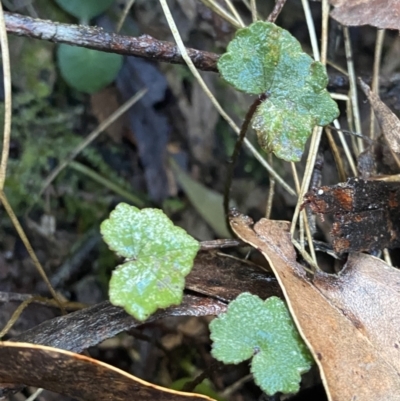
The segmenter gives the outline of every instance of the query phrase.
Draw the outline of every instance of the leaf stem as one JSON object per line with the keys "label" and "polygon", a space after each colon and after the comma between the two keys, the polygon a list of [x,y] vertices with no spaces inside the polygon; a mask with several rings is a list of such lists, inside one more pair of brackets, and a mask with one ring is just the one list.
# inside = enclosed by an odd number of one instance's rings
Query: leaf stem
{"label": "leaf stem", "polygon": [[69,163],[69,167],[85,175],[90,178],[94,181],[98,183],[122,197],[126,199],[134,205],[140,208],[146,207],[146,200],[138,194],[133,193],[123,188],[117,184],[99,174],[92,169],[78,162],[72,161]]}
{"label": "leaf stem", "polygon": [[206,250],[221,249],[232,247],[247,246],[247,244],[240,240],[236,239],[216,239],[218,240],[201,241],[200,244],[200,250],[202,251]]}
{"label": "leaf stem", "polygon": [[[269,219],[271,215],[272,209],[273,200],[275,192],[275,180],[271,175],[269,178],[269,188],[265,216],[268,220]],[[272,167],[273,164],[273,160],[271,152],[268,156],[269,162]]]}
{"label": "leaf stem", "polygon": [[318,44],[318,39],[317,39],[315,27],[313,17],[311,13],[309,2],[308,0],[302,0],[302,4],[304,12],[308,30],[309,32],[311,44],[313,52],[314,60],[319,61],[320,59],[320,54]]}
{"label": "leaf stem", "polygon": [[256,0],[251,0],[250,3],[251,8],[252,20],[254,22],[256,22],[258,18],[257,17],[257,11]]}
{"label": "leaf stem", "polygon": [[[374,58],[373,71],[373,75],[371,89],[373,93],[379,94],[379,74],[382,50],[385,33],[385,29],[377,29],[377,37],[375,47]],[[370,133],[369,135],[370,139],[374,139],[375,135],[375,128],[376,124],[374,111],[371,105],[370,112]]]}
{"label": "leaf stem", "polygon": [[252,104],[247,112],[239,133],[231,159],[230,158],[227,174],[224,193],[224,210],[225,216],[227,220],[227,226],[230,227],[229,220],[229,206],[230,194],[232,182],[234,167],[240,152],[240,150],[250,123],[254,114],[261,102],[266,99],[266,95],[262,94]]}
{"label": "leaf stem", "polygon": [[210,364],[204,371],[191,381],[185,384],[183,388],[182,387],[182,391],[187,392],[194,392],[197,385],[201,383],[207,378],[211,377],[212,373],[216,371],[224,365],[220,362],[215,360],[210,363]]}
{"label": "leaf stem", "polygon": [[272,11],[268,17],[267,20],[269,22],[275,23],[275,22],[281,11],[286,2],[286,0],[276,0],[275,6],[274,7]]}
{"label": "leaf stem", "polygon": [[[352,51],[351,40],[348,27],[343,27],[344,40],[345,46],[345,51],[349,76],[350,90],[350,94],[352,110],[354,118],[354,124],[356,132],[362,134],[361,120],[359,108],[358,104],[357,87],[355,71],[353,59],[353,55]],[[364,143],[361,138],[357,138],[357,143],[358,147],[355,153],[358,154],[364,151]]]}
{"label": "leaf stem", "polygon": [[237,10],[233,4],[232,4],[231,0],[225,0],[225,2],[232,13],[238,22],[240,24],[242,28],[246,26],[245,25],[240,15],[237,11]]}
{"label": "leaf stem", "polygon": [[12,100],[11,77],[10,59],[8,42],[6,29],[2,5],[0,4],[0,34],[1,52],[3,69],[5,102],[3,140],[3,146],[1,154],[0,173],[0,190],[3,190],[6,177],[6,172],[9,153],[11,130],[12,108]]}
{"label": "leaf stem", "polygon": [[218,15],[234,26],[238,29],[241,28],[240,22],[232,15],[228,12],[219,4],[214,0],[201,0],[201,1],[205,6],[209,8]]}
{"label": "leaf stem", "polygon": [[127,16],[135,1],[136,0],[128,0],[126,3],[122,12],[122,14],[117,24],[116,31],[118,34],[121,29],[125,21]]}
{"label": "leaf stem", "polygon": [[[211,92],[195,66],[189,55],[180,35],[168,5],[167,0],[159,0],[162,7],[169,26],[179,49],[182,57],[186,62],[188,67],[221,116],[229,125],[238,136],[240,134],[240,130],[232,119],[224,110],[215,97]],[[274,170],[254,147],[251,142],[244,138],[244,143],[245,145],[253,155],[277,182],[292,196],[296,196],[296,193]]]}

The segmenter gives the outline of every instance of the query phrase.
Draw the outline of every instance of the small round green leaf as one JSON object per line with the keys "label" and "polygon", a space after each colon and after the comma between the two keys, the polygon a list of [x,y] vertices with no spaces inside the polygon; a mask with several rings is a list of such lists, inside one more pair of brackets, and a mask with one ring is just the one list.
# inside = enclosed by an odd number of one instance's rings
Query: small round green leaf
{"label": "small round green leaf", "polygon": [[194,259],[199,249],[199,243],[180,228],[175,226],[160,209],[141,209],[122,203],[117,206],[108,219],[101,224],[101,230],[104,240],[113,251],[128,259],[114,271],[111,278],[109,292],[110,301],[113,305],[122,306],[126,311],[137,319],[143,321],[159,308],[165,308],[174,304],[179,304],[182,300],[185,278],[192,268]]}
{"label": "small round green leaf", "polygon": [[[272,83],[276,67],[279,61],[281,51],[280,46],[281,35],[290,36],[288,32],[276,26],[275,24],[259,21],[245,28],[238,30],[234,38],[228,45],[227,52],[220,57],[218,61],[218,67],[219,71],[225,80],[237,89],[243,92],[251,94],[260,94],[268,90]],[[298,48],[300,44],[296,40]]]}
{"label": "small round green leaf", "polygon": [[328,77],[324,66],[302,51],[300,43],[287,31],[269,22],[258,21],[245,28],[238,30],[235,37],[230,43],[225,54],[221,56],[218,62],[218,68],[224,79],[238,90],[252,94],[266,94],[267,98],[258,108],[254,116],[252,126],[257,132],[260,145],[267,152],[274,152],[276,156],[288,161],[299,161],[303,152],[305,143],[315,125],[327,125],[337,117],[339,113],[337,105],[330,96],[326,89]]}
{"label": "small round green leaf", "polygon": [[58,48],[57,54],[58,64],[62,76],[70,86],[80,91],[88,93],[93,93],[103,88],[114,81],[122,65],[123,57],[117,54],[107,53],[85,48],[61,44]]}
{"label": "small round green leaf", "polygon": [[57,4],[67,12],[72,15],[81,20],[89,21],[91,19],[99,15],[105,11],[110,7],[114,0],[55,0]]}
{"label": "small round green leaf", "polygon": [[296,393],[299,389],[299,383],[301,379],[301,375],[310,369],[312,362],[312,358],[307,348],[301,338],[293,322],[285,304],[280,298],[272,297],[263,302],[258,296],[247,293],[243,293],[228,305],[227,312],[212,321],[210,325],[211,337],[213,341],[212,353],[215,358],[225,363],[239,363],[252,357],[251,368],[255,381],[263,391],[270,395],[280,392],[287,393]]}

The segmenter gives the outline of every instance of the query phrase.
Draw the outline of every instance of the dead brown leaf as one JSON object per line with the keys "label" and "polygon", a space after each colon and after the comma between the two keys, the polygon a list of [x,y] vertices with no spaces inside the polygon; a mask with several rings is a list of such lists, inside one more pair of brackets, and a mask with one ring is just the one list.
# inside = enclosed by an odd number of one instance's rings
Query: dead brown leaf
{"label": "dead brown leaf", "polygon": [[112,400],[119,401],[123,400],[164,401],[199,401],[203,400],[214,401],[210,398],[202,395],[180,392],[162,387],[146,382],[110,365],[85,356],[49,347],[24,343],[0,342],[0,382],[15,383],[22,383],[36,387],[43,388],[81,400],[102,400],[107,401]]}
{"label": "dead brown leaf", "polygon": [[338,253],[347,253],[357,251],[375,251],[386,248],[400,248],[400,184],[396,182],[386,182],[378,180],[367,181],[357,178],[351,178],[346,182],[331,186],[325,186],[314,188],[305,195],[305,205],[309,205],[312,211],[319,214],[333,214],[333,223],[331,232],[333,249]]}
{"label": "dead brown leaf", "polygon": [[312,281],[308,278],[302,266],[296,262],[296,254],[292,245],[288,229],[290,223],[263,219],[253,226],[253,221],[248,217],[235,212],[231,218],[231,226],[239,237],[262,252],[269,262],[281,286],[294,320],[303,338],[309,347],[319,367],[321,376],[330,401],[400,401],[400,310],[397,306],[400,300],[400,272],[371,256],[359,254],[353,254],[338,277],[317,271]]}
{"label": "dead brown leaf", "polygon": [[185,288],[200,294],[215,298],[222,301],[230,302],[242,293],[248,291],[255,295],[265,299],[271,296],[278,296],[282,298],[282,294],[275,278],[271,272],[267,272],[258,266],[246,261],[213,252],[199,252],[196,257],[192,270],[186,279]]}
{"label": "dead brown leaf", "polygon": [[381,127],[383,133],[389,145],[393,152],[400,153],[400,121],[398,117],[394,114],[384,102],[382,102],[378,95],[371,91],[368,85],[366,85],[360,78],[359,81],[360,85],[368,99],[371,105],[374,110],[375,115]]}
{"label": "dead brown leaf", "polygon": [[[50,319],[11,339],[10,342],[19,344],[24,343],[43,345],[60,348],[77,353],[97,344],[116,335],[122,331],[126,331],[143,324],[126,313],[122,308],[111,305],[107,300],[99,304],[62,316]],[[157,311],[145,322],[147,323],[163,318],[175,316],[198,316],[217,315],[226,311],[227,304],[215,299],[202,296],[184,294],[182,304]],[[6,380],[5,376],[1,376],[2,368],[10,368],[9,364],[4,366],[0,347],[0,398],[8,392],[15,392],[24,389],[23,385],[10,385],[19,381]],[[19,383],[29,384],[28,381]]]}
{"label": "dead brown leaf", "polygon": [[[111,305],[108,300],[82,310],[48,320],[30,329],[11,339],[10,341],[39,344],[60,348],[78,353],[105,340],[115,336],[123,331],[129,330],[142,324],[126,313],[122,308]],[[146,323],[172,316],[213,316],[224,312],[227,305],[220,301],[207,297],[185,294],[181,304],[164,309],[159,310],[147,319]]]}
{"label": "dead brown leaf", "polygon": [[[118,100],[118,92],[116,88],[111,86],[94,93],[90,98],[92,111],[94,115],[98,120],[100,124],[101,123],[114,112],[119,108],[120,104]],[[110,137],[117,143],[121,143],[123,135],[124,128],[129,124],[127,120],[126,113],[112,123],[106,130]]]}
{"label": "dead brown leaf", "polygon": [[343,25],[350,26],[371,25],[381,29],[400,29],[400,0],[330,0],[330,3],[336,8],[331,12],[331,16]]}

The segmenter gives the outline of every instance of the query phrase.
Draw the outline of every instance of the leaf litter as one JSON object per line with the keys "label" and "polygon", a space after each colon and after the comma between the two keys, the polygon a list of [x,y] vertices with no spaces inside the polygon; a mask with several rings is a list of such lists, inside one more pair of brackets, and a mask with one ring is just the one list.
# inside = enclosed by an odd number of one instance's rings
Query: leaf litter
{"label": "leaf litter", "polygon": [[[21,390],[21,383],[40,388],[45,388],[58,393],[66,395],[74,399],[87,400],[105,400],[124,401],[128,399],[128,394],[135,395],[134,399],[145,401],[155,400],[164,401],[198,401],[203,400],[215,401],[204,395],[180,392],[152,384],[105,363],[85,356],[58,349],[45,346],[25,343],[3,342],[0,345],[0,359],[8,362],[0,364],[0,380],[17,386],[10,386],[10,393]],[[3,394],[0,387],[0,397],[8,394],[5,390]]]}
{"label": "leaf litter", "polygon": [[319,214],[333,214],[333,222],[331,233],[334,252],[341,253],[359,251],[378,251],[385,248],[393,249],[400,247],[400,187],[398,182],[387,182],[376,180],[367,181],[356,178],[351,178],[346,183],[342,183],[332,186],[325,186],[314,188],[305,195],[304,205],[309,205],[313,212]]}
{"label": "leaf litter", "polygon": [[288,222],[262,219],[254,225],[250,218],[234,211],[231,216],[230,221],[232,228],[240,238],[262,252],[270,264],[281,286],[293,318],[301,335],[311,351],[320,370],[321,377],[330,401],[352,400],[363,401],[400,401],[400,310],[396,307],[400,301],[400,272],[375,257],[362,254],[351,254],[342,272],[336,276],[317,271],[312,279],[308,277],[303,267],[296,260],[296,254],[291,241]]}
{"label": "leaf litter", "polygon": [[369,86],[360,79],[359,78],[359,82],[361,87],[368,99],[374,111],[376,117],[381,127],[383,133],[391,149],[396,153],[400,153],[400,120],[380,98],[379,96],[370,90]]}
{"label": "leaf litter", "polygon": [[399,18],[400,8],[400,3],[396,0],[330,0],[330,3],[335,7],[330,16],[342,24],[348,26],[372,25],[380,29],[400,29],[400,22]]}

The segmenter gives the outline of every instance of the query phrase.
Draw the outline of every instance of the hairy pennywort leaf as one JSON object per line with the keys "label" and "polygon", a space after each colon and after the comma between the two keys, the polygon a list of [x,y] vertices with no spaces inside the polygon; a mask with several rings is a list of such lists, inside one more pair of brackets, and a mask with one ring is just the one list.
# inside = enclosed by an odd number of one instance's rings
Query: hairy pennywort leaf
{"label": "hairy pennywort leaf", "polygon": [[140,210],[138,208],[122,203],[117,206],[108,219],[101,224],[101,232],[105,241],[112,250],[127,260],[112,273],[109,291],[110,302],[115,305],[124,307],[126,311],[137,319],[143,321],[159,308],[164,308],[181,302],[183,293],[185,277],[190,271],[199,248],[199,243],[180,228],[175,226],[161,210],[148,208]]}
{"label": "hairy pennywort leaf", "polygon": [[312,358],[295,327],[285,303],[277,297],[271,297],[264,301],[257,296],[249,293],[243,293],[228,305],[227,312],[212,321],[210,325],[211,337],[213,341],[212,353],[215,358],[223,362],[236,364],[251,358],[251,368],[255,381],[266,394],[272,395],[278,392],[289,393],[298,392],[301,375],[310,369],[312,362]]}
{"label": "hairy pennywort leaf", "polygon": [[267,152],[273,151],[277,157],[290,161],[300,161],[305,143],[315,125],[325,126],[336,118],[339,113],[337,105],[332,99],[326,89],[328,77],[324,66],[302,51],[300,43],[287,31],[269,22],[258,21],[245,28],[238,30],[235,37],[228,46],[227,51],[218,61],[218,69],[225,80],[239,90],[251,94],[264,94],[268,97],[258,108],[254,116],[252,125],[257,132],[260,145]]}

